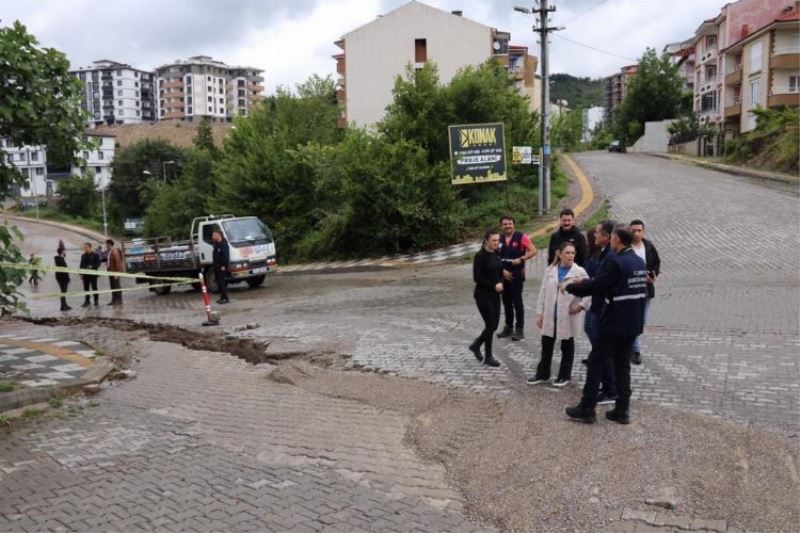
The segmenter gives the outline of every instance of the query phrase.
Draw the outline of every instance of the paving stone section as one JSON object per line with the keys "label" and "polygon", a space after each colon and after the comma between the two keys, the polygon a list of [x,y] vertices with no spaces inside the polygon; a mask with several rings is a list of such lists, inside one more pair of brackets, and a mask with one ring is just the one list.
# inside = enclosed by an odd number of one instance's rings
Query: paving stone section
{"label": "paving stone section", "polygon": [[291,386],[265,382],[272,368],[268,364],[255,367],[235,358],[156,343],[139,366],[139,379],[107,390],[99,397],[100,404],[67,424],[57,420],[32,424],[0,437],[0,530],[5,531],[330,531],[435,531],[469,532],[490,530],[465,520],[462,496],[447,485],[442,466],[422,463],[403,442],[405,424],[401,416],[358,403],[311,395]]}
{"label": "paving stone section", "polygon": [[8,334],[1,334],[0,339],[0,381],[12,381],[26,387],[39,387],[66,384],[80,379],[87,370],[93,367],[97,354],[94,349],[80,342],[53,338],[41,338]]}

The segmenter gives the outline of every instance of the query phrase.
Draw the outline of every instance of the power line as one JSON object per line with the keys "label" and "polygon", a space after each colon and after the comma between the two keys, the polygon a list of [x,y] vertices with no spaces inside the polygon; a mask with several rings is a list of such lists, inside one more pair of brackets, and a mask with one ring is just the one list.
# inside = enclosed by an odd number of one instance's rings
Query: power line
{"label": "power line", "polygon": [[582,16],[591,11],[604,4],[607,0],[601,0],[599,3],[580,13],[572,17],[562,24],[566,24]]}
{"label": "power line", "polygon": [[554,36],[579,46],[598,52],[608,55],[632,61],[636,62],[638,59],[620,55],[615,53],[600,49],[593,46],[582,43],[563,36],[564,35],[554,34]]}

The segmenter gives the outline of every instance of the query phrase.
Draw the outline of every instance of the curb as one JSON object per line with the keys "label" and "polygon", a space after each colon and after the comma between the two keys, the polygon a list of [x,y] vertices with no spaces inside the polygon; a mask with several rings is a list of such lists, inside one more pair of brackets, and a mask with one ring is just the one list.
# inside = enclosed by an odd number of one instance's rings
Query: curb
{"label": "curb", "polygon": [[0,394],[0,414],[22,408],[30,405],[49,401],[50,398],[77,392],[87,385],[98,384],[106,378],[113,368],[113,364],[109,362],[104,362],[95,367],[88,369],[79,380],[61,385],[31,388]]}
{"label": "curb", "polygon": [[734,175],[792,184],[797,185],[800,181],[800,177],[796,177],[791,175],[758,170],[749,168],[719,163],[712,161],[696,160],[696,159],[677,156],[668,153],[636,152],[643,155],[676,161],[712,170],[723,172]]}
{"label": "curb", "polygon": [[103,234],[82,227],[64,223],[47,220],[37,219],[10,214],[6,211],[1,212],[5,218],[23,222],[30,222],[54,227],[75,233],[81,235],[90,239],[105,242],[107,237]]}

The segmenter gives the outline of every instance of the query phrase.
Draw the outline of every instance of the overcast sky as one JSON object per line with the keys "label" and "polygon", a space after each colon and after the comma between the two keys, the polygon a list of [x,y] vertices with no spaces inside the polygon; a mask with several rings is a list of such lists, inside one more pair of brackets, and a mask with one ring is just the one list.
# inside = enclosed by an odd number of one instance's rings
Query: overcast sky
{"label": "overcast sky", "polygon": [[[265,69],[267,93],[272,93],[277,85],[292,87],[314,73],[323,75],[333,74],[335,65],[331,56],[340,50],[332,43],[346,33],[404,4],[405,0],[6,0],[0,0],[0,26],[20,19],[44,46],[54,47],[66,53],[73,67],[86,66],[96,59],[112,59],[145,69],[194,55],[210,55],[229,64],[241,64]],[[610,75],[624,65],[634,63],[647,46],[661,50],[666,43],[689,38],[702,20],[715,16],[726,2],[722,0],[551,0],[557,7],[551,24],[567,27],[551,39],[551,73],[565,72],[573,75],[599,77]],[[528,45],[538,57],[538,46],[531,30],[534,18],[513,11],[513,5],[527,5],[521,0],[426,0],[427,4],[446,10],[461,9],[466,18],[512,33],[512,44]]]}

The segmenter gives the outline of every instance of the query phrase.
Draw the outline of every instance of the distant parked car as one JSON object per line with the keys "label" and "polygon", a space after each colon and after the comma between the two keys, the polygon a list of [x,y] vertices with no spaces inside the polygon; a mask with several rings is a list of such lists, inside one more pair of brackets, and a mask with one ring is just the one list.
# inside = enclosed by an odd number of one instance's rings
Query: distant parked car
{"label": "distant parked car", "polygon": [[615,140],[610,143],[609,148],[608,147],[609,152],[615,152],[624,153],[626,152],[626,148],[624,143],[623,143],[619,140]]}

